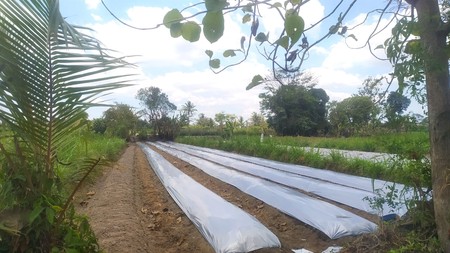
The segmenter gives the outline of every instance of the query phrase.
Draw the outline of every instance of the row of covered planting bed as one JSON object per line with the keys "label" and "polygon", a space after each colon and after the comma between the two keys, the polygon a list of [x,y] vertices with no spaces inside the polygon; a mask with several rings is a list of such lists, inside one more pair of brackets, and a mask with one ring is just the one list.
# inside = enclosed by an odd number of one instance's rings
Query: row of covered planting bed
{"label": "row of covered planting bed", "polygon": [[[402,216],[407,208],[401,207],[396,210],[392,210],[387,206],[377,209],[372,208],[365,199],[375,197],[373,188],[396,187],[401,188],[403,186],[384,181],[352,176],[324,170],[319,170],[307,167],[282,163],[215,150],[174,143],[157,143],[150,144],[197,167],[206,173],[224,182],[232,185],[244,192],[311,226],[316,228],[332,239],[350,235],[372,232],[377,228],[376,224],[355,214],[330,203],[304,194],[296,189],[332,200],[367,212],[379,214],[383,216],[395,213]],[[270,231],[248,214],[203,187],[174,167],[146,145],[140,144],[147,156],[148,160],[168,191],[181,208],[197,227],[217,252],[245,252],[264,247],[279,247],[279,241]],[[230,216],[230,212],[239,212],[238,216]]]}
{"label": "row of covered planting bed", "polygon": [[140,144],[141,149],[144,151],[151,166],[170,195],[186,215],[193,223],[213,248],[217,252],[246,252],[262,248],[271,247],[279,247],[280,243],[277,237],[269,230],[252,216],[228,202],[198,183],[188,176],[176,168],[161,156],[144,144]]}

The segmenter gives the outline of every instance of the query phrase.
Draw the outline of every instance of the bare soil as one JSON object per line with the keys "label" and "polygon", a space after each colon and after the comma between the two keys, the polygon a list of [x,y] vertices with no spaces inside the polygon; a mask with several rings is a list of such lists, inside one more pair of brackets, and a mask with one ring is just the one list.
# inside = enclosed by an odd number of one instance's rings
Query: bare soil
{"label": "bare soil", "polygon": [[[78,212],[88,216],[92,227],[99,241],[101,249],[108,252],[215,252],[212,248],[168,194],[151,168],[144,154],[136,144],[130,144],[116,164],[103,170],[102,174],[91,184],[85,187],[75,199]],[[263,224],[276,234],[281,241],[282,247],[275,249],[262,249],[254,252],[290,252],[294,249],[304,248],[314,252],[321,252],[330,246],[344,246],[353,241],[356,237],[347,237],[332,241],[319,231],[307,225],[280,212],[276,209],[242,192],[234,187],[209,176],[197,168],[176,158],[157,150],[161,154],[174,165],[195,180],[230,202],[254,216]]]}

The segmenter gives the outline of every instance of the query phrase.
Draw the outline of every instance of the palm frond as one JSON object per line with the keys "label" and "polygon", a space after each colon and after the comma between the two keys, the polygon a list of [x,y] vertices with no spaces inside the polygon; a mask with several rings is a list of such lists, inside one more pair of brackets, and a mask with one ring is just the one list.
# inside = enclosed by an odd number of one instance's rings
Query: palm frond
{"label": "palm frond", "polygon": [[84,111],[89,107],[95,104],[95,100],[106,92],[129,84],[131,75],[125,74],[114,74],[115,70],[130,66],[124,59],[111,56],[108,51],[102,48],[97,40],[88,34],[90,29],[72,26],[66,22],[59,12],[59,0],[1,0],[0,6],[0,120],[6,124],[29,145],[30,150],[43,156],[49,169],[54,161],[58,147],[65,141],[68,135],[80,127],[79,121],[84,117]]}

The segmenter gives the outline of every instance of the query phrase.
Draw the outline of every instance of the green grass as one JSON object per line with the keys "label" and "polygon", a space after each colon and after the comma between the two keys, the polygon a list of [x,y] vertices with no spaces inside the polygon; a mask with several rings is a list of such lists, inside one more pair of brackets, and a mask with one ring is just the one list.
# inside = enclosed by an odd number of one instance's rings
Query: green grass
{"label": "green grass", "polygon": [[123,139],[116,137],[107,135],[97,134],[90,132],[82,131],[74,135],[71,139],[71,144],[67,146],[67,148],[63,149],[62,154],[60,154],[60,159],[69,161],[72,160],[77,160],[84,157],[90,157],[92,158],[103,157],[107,160],[115,160],[120,153],[123,149],[126,143]]}
{"label": "green grass", "polygon": [[[95,159],[102,158],[105,162],[116,161],[126,145],[125,140],[117,137],[92,133],[93,132],[81,131],[78,133],[73,135],[69,145],[63,150],[59,156],[61,163],[58,167],[58,172],[60,173],[61,179],[69,185],[72,185],[78,181],[84,174],[84,172],[81,168],[83,164],[83,160],[87,158],[91,158]],[[100,169],[101,168],[96,168],[93,173],[94,177]]]}
{"label": "green grass", "polygon": [[[84,172],[81,168],[83,167],[83,159],[90,158],[96,159],[101,158],[107,161],[115,161],[120,155],[126,144],[124,140],[120,138],[97,134],[85,130],[81,130],[69,137],[68,145],[58,151],[57,155],[59,163],[56,166],[57,172],[65,186],[65,189],[60,190],[65,193],[70,192],[73,185],[78,182],[84,174]],[[8,151],[13,149],[13,141],[6,131],[2,131],[2,143]],[[0,154],[0,164],[3,164],[4,157]],[[0,181],[0,186],[3,184]]]}
{"label": "green grass", "polygon": [[202,137],[198,136],[194,137],[183,136],[176,139],[177,142],[199,146],[214,148],[278,161],[309,166],[317,168],[331,170],[356,175],[398,182],[408,184],[410,179],[404,176],[403,169],[396,167],[394,172],[392,161],[385,161],[381,162],[366,160],[358,158],[347,158],[338,152],[334,152],[328,156],[321,156],[319,153],[310,151],[308,148],[292,148],[295,147],[313,147],[352,150],[385,152],[390,153],[397,153],[407,158],[414,159],[421,157],[428,152],[428,137],[426,133],[409,133],[405,134],[395,134],[370,137],[337,138],[307,137],[265,137],[261,144],[259,136],[236,136],[228,140],[223,139],[219,137]]}
{"label": "green grass", "polygon": [[[265,141],[268,141],[280,144],[301,147],[314,147],[349,150],[354,150],[372,152],[377,152],[392,153],[396,154],[401,153],[412,146],[419,146],[426,150],[429,146],[428,143],[429,141],[427,132],[410,132],[406,133],[400,133],[384,134],[375,136],[363,137],[335,138],[325,137],[280,137],[276,136],[272,137],[265,137]],[[254,136],[255,139],[259,139],[259,137]]]}

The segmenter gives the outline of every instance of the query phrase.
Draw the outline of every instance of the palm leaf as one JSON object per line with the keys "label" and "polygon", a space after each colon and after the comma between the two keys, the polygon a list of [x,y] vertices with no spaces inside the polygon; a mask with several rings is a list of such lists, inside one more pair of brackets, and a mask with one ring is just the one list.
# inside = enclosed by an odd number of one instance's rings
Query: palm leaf
{"label": "palm leaf", "polygon": [[111,56],[108,50],[103,49],[98,41],[87,33],[91,31],[86,28],[72,26],[66,22],[59,12],[59,0],[1,0],[0,8],[0,120],[8,125],[12,131],[26,143],[28,150],[36,157],[42,157],[47,174],[52,174],[53,166],[58,150],[67,141],[67,137],[81,126],[79,122],[83,119],[85,110],[91,106],[96,105],[95,101],[110,90],[129,85],[130,75],[124,74],[114,74],[114,70],[128,66],[124,59]]}

